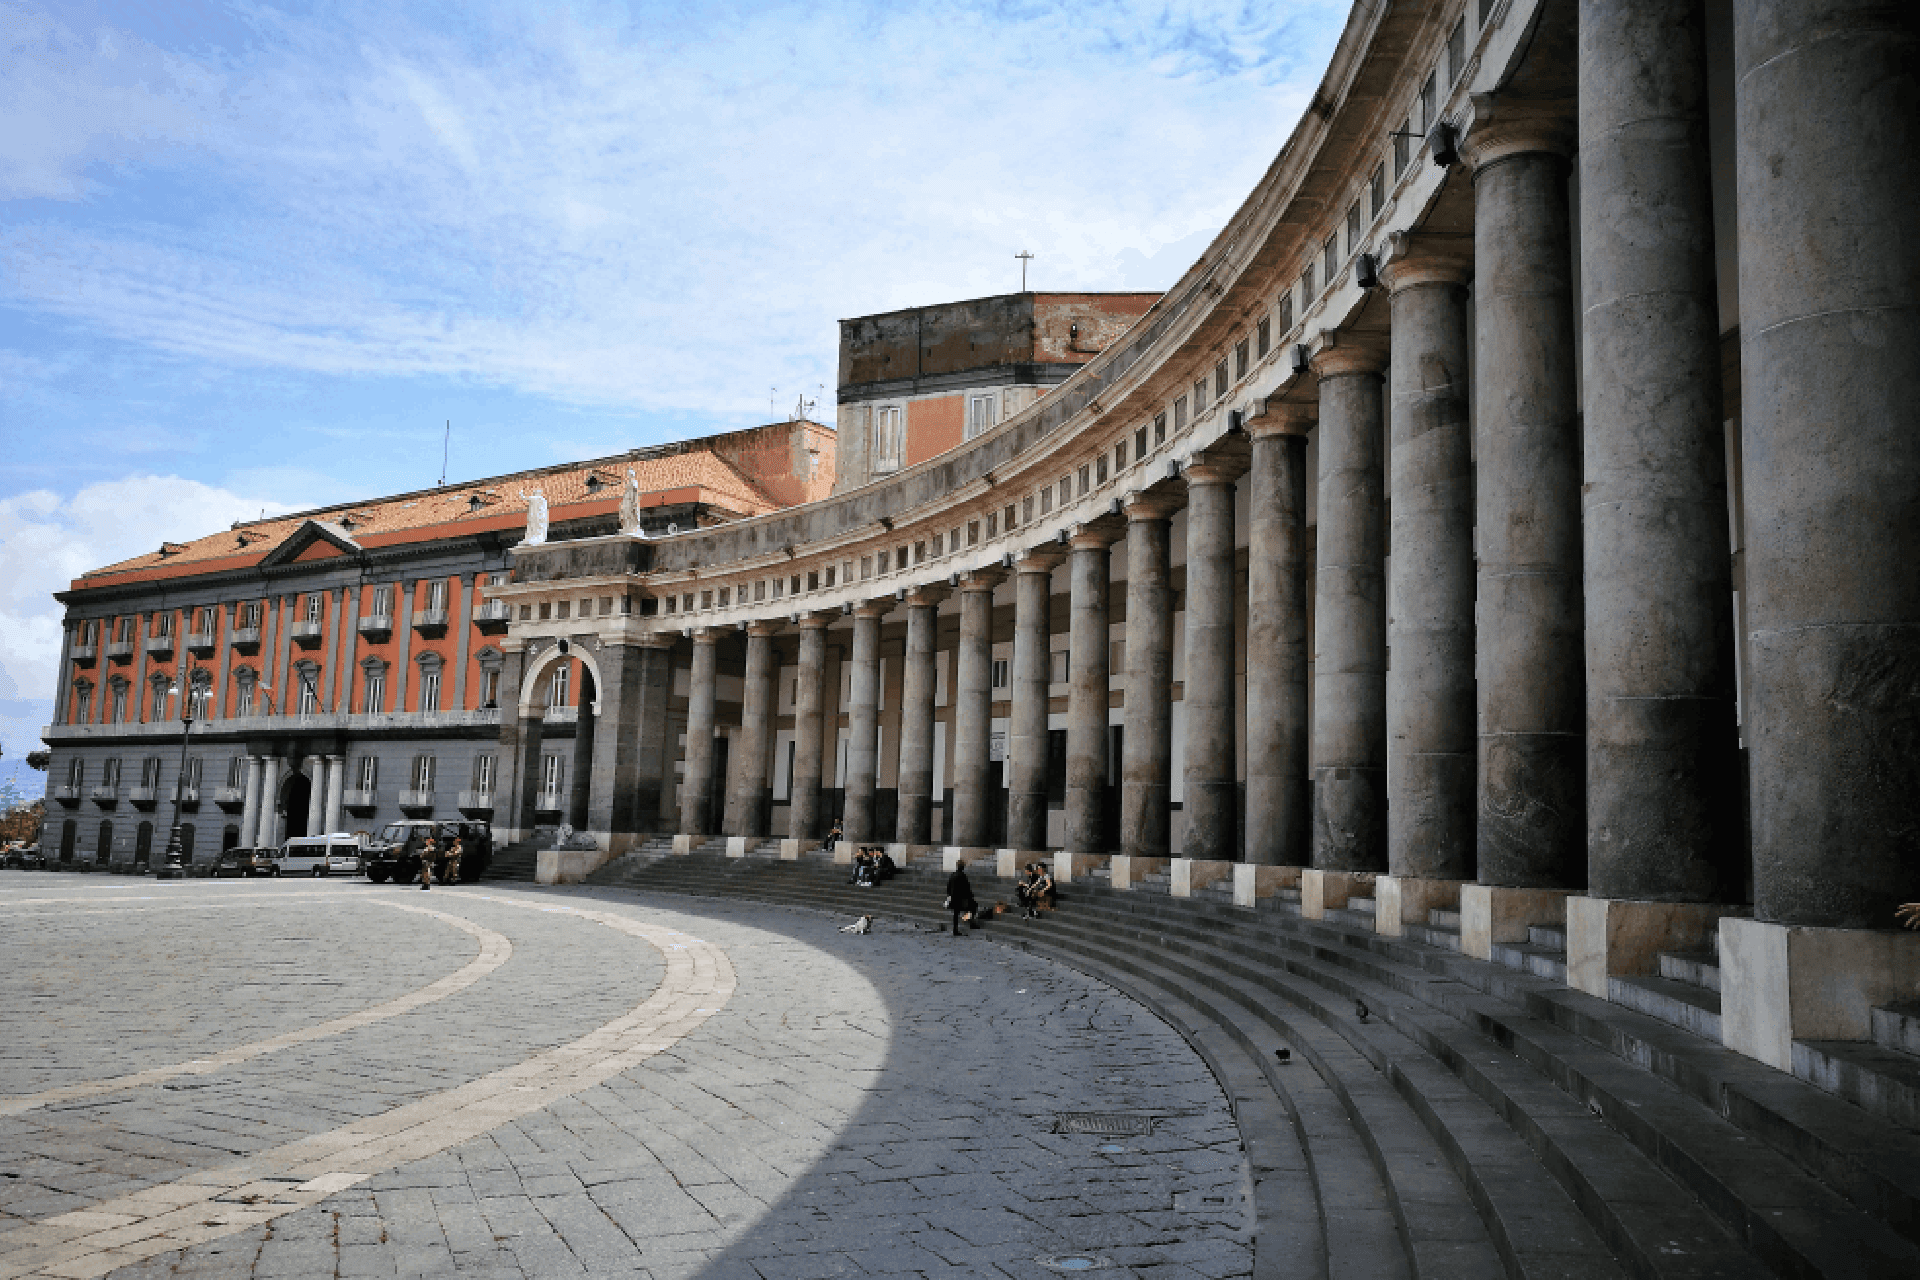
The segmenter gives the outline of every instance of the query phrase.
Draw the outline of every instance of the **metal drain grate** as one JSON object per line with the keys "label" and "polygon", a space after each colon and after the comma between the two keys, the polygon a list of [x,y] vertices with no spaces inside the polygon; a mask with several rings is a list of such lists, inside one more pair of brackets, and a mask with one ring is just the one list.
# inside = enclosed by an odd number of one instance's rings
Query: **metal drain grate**
{"label": "metal drain grate", "polygon": [[1130,1136],[1149,1135],[1153,1132],[1154,1116],[1118,1113],[1057,1113],[1052,1132],[1059,1134],[1082,1134],[1100,1136]]}

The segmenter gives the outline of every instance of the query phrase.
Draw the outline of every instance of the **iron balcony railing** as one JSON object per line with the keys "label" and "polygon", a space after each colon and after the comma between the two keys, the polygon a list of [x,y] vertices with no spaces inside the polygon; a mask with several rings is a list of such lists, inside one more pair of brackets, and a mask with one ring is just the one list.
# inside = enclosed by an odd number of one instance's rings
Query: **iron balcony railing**
{"label": "iron balcony railing", "polygon": [[[494,709],[361,713],[308,712],[277,716],[258,715],[196,720],[197,730],[209,732],[283,732],[293,730],[356,732],[397,731],[427,731],[468,728],[479,729],[498,727],[501,711]],[[41,736],[50,742],[82,741],[91,739],[176,738],[182,730],[178,720],[169,719],[151,723],[71,724],[42,726]],[[555,708],[548,711],[548,723],[570,723],[575,716],[572,708]]]}

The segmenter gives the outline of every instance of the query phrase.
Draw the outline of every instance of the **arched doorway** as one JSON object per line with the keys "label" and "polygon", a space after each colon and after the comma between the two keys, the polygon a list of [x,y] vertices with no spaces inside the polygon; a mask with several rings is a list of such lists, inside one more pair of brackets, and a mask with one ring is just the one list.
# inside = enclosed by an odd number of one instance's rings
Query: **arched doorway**
{"label": "arched doorway", "polygon": [[135,865],[144,865],[149,862],[153,835],[153,824],[149,821],[143,821],[138,825],[136,836]]}
{"label": "arched doorway", "polygon": [[195,837],[195,824],[182,824],[180,828],[180,835],[181,857],[182,864],[189,864],[193,861]]}
{"label": "arched doorway", "polygon": [[220,848],[222,852],[236,848],[239,843],[240,834],[238,826],[229,824],[223,829]]}
{"label": "arched doorway", "polygon": [[62,824],[59,851],[59,861],[66,863],[72,862],[77,842],[77,822],[67,818]]}
{"label": "arched doorway", "polygon": [[307,830],[308,809],[313,785],[305,773],[293,772],[282,787],[280,801],[284,819],[283,830],[287,838],[300,837],[309,834]]}
{"label": "arched doorway", "polygon": [[104,865],[110,863],[112,851],[113,825],[111,821],[103,820],[98,826],[95,862]]}

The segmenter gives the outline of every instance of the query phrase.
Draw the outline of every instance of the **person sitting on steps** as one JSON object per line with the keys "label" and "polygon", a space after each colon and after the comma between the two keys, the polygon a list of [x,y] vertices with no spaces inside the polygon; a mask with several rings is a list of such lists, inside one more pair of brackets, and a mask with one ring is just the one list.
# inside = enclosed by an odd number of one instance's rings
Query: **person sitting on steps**
{"label": "person sitting on steps", "polygon": [[823,847],[826,852],[832,852],[843,834],[841,821],[836,820],[825,838]]}

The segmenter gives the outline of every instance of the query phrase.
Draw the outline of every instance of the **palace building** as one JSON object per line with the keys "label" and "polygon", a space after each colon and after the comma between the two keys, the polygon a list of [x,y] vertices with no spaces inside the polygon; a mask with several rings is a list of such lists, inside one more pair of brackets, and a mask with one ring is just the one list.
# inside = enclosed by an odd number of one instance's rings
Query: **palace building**
{"label": "palace building", "polygon": [[569,879],[662,834],[744,855],[796,853],[841,819],[849,841],[895,844],[897,857],[1052,859],[1059,880],[1232,879],[1248,904],[1287,889],[1316,917],[1367,887],[1384,935],[1457,914],[1462,949],[1483,959],[1538,925],[1565,930],[1568,982],[1603,1000],[1665,952],[1719,948],[1724,1043],[1786,1069],[1795,1039],[1866,1040],[1871,1012],[1920,983],[1920,939],[1894,930],[1895,904],[1919,899],[1920,411],[1904,386],[1920,359],[1920,117],[1912,19],[1895,5],[1428,0],[1354,7],[1313,103],[1214,242],[1165,296],[1020,294],[845,322],[835,463],[760,504],[704,444],[673,456],[674,527],[622,534],[609,524],[627,458],[555,472],[548,536],[519,541],[527,476],[240,528],[86,576],[69,593],[49,847],[113,848],[172,777],[158,690],[192,661],[209,710],[194,793],[250,838],[291,821],[461,808],[526,841],[565,818],[598,847],[546,870]]}

